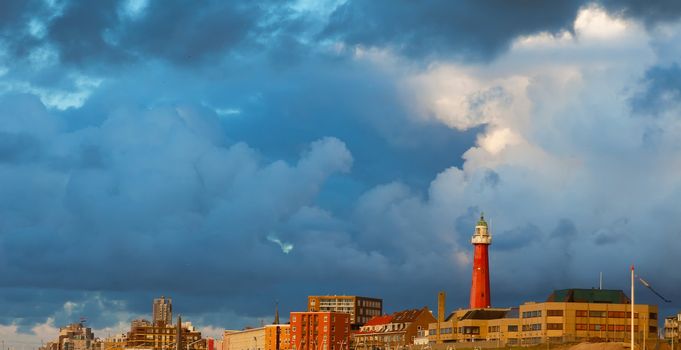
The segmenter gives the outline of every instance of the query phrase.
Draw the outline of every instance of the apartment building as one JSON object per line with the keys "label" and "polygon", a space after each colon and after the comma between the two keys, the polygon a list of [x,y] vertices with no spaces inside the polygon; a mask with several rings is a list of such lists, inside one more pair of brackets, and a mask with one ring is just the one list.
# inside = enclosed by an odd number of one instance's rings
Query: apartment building
{"label": "apartment building", "polygon": [[155,324],[146,320],[136,320],[132,321],[130,330],[127,334],[125,348],[157,350],[170,350],[180,348],[184,350],[206,350],[206,344],[205,339],[202,339],[201,333],[189,322],[182,323],[181,318],[178,317],[178,323],[174,326],[163,323],[159,324]]}
{"label": "apartment building", "polygon": [[350,338],[350,314],[342,312],[290,312],[290,319],[291,349],[296,350],[347,350]]}
{"label": "apartment building", "polygon": [[680,330],[681,322],[681,313],[673,316],[666,317],[664,321],[664,338],[669,341],[674,340],[675,343],[678,343],[679,339]]}
{"label": "apartment building", "polygon": [[[440,325],[436,322],[429,325],[428,337],[431,342],[437,342],[438,336],[442,342],[496,341],[504,345],[528,345],[549,342],[559,343],[577,341],[628,341],[630,337],[630,326],[631,306],[628,297],[620,290],[575,289],[555,290],[544,303],[527,302],[516,308],[498,308],[457,310],[448,316]],[[656,305],[636,304],[634,308],[634,331],[636,340],[657,339],[658,309]]]}
{"label": "apartment building", "polygon": [[341,312],[350,314],[350,323],[357,326],[365,324],[371,318],[382,315],[382,310],[383,303],[382,299],[357,296],[339,295],[331,295],[327,296],[308,296],[308,311],[313,312],[326,311]]}
{"label": "apartment building", "polygon": [[426,307],[419,309],[413,309],[396,312],[390,315],[382,316],[377,316],[368,321],[360,330],[352,335],[355,349],[370,349],[375,350],[396,348],[414,344],[416,339],[423,330],[427,330],[430,324],[436,321],[429,309]]}
{"label": "apartment building", "polygon": [[162,296],[153,300],[152,315],[152,321],[154,325],[172,325],[172,299]]}
{"label": "apartment building", "polygon": [[46,344],[45,346],[41,347],[41,350],[97,350],[101,349],[102,342],[95,338],[91,328],[85,326],[83,322],[71,324],[65,327],[60,328],[59,335],[57,339]]}

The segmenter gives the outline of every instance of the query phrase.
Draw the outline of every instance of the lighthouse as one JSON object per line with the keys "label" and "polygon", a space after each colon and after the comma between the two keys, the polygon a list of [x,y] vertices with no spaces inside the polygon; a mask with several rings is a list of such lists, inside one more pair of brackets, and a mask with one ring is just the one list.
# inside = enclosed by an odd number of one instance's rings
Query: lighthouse
{"label": "lighthouse", "polygon": [[491,306],[489,270],[488,247],[491,243],[492,238],[488,231],[488,225],[482,214],[477,224],[473,235],[471,241],[474,247],[474,252],[472,278],[470,297],[470,308],[488,308]]}

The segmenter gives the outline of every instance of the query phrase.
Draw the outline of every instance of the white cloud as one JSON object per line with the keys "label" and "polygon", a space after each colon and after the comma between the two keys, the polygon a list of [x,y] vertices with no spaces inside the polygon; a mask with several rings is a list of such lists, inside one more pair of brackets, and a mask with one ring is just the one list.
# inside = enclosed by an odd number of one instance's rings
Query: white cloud
{"label": "white cloud", "polygon": [[574,23],[574,29],[577,34],[577,37],[589,40],[595,39],[598,40],[608,40],[626,35],[630,27],[636,24],[630,21],[625,21],[624,19],[611,16],[605,10],[594,5],[583,8],[579,13]]}
{"label": "white cloud", "polygon": [[[608,262],[611,273],[645,254],[648,268],[660,263],[655,246],[675,235],[676,227],[657,219],[661,212],[681,215],[678,208],[662,208],[681,197],[681,183],[676,175],[681,169],[680,125],[678,109],[671,109],[656,119],[632,115],[629,99],[647,68],[656,63],[669,61],[667,48],[679,47],[669,39],[681,36],[681,27],[665,26],[662,40],[654,38],[657,29],[649,32],[640,23],[614,16],[594,6],[581,9],[574,24],[574,35],[567,32],[555,34],[542,33],[517,39],[506,54],[487,64],[467,64],[456,62],[438,61],[423,69],[402,63],[398,57],[380,58],[380,63],[400,62],[405,101],[417,118],[437,121],[460,130],[481,127],[476,144],[464,154],[463,167],[443,170],[430,185],[427,198],[402,185],[391,184],[371,190],[360,202],[360,211],[376,221],[375,231],[389,232],[416,252],[422,252],[409,233],[420,232],[419,238],[430,241],[447,242],[437,232],[451,232],[455,218],[466,216],[471,207],[489,213],[498,247],[512,237],[512,230],[528,235],[526,242],[513,242],[536,255],[519,257],[516,251],[494,253],[498,263],[496,276],[518,276],[512,269],[530,269],[539,261],[545,261],[543,267],[556,273],[537,272],[537,276],[555,276],[556,280],[542,283],[531,276],[521,276],[539,288],[566,287],[564,281],[580,281],[591,265]],[[468,247],[451,244],[452,256],[460,265],[466,262]],[[566,217],[580,235],[561,242],[561,232]],[[661,130],[654,146],[647,144],[646,131]],[[501,277],[498,283],[512,289],[514,281]],[[541,235],[532,237],[530,223]],[[559,263],[551,256],[565,255]],[[656,232],[642,237],[635,232]],[[633,252],[633,245],[645,251]],[[394,222],[394,227],[383,222]],[[372,230],[365,234],[370,239]]]}
{"label": "white cloud", "polygon": [[19,349],[26,348],[36,348],[40,346],[45,342],[54,339],[59,334],[59,329],[55,327],[53,318],[49,318],[43,323],[35,324],[32,328],[30,333],[21,333],[17,324],[0,325],[0,337],[7,348]]}

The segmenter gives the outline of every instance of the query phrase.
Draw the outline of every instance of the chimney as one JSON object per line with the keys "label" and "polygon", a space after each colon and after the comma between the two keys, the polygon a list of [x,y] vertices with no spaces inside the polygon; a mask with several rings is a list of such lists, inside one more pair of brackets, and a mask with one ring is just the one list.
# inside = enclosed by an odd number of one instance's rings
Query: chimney
{"label": "chimney", "polygon": [[446,300],[446,294],[443,290],[438,293],[438,303],[437,322],[437,326],[436,343],[441,345],[442,341],[440,334],[441,332],[441,325],[445,320],[446,304],[445,306]]}

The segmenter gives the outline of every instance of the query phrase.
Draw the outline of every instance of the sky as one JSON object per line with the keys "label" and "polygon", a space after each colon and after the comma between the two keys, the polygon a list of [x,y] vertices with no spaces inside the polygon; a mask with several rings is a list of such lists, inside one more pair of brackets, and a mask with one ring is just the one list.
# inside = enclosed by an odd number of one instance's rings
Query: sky
{"label": "sky", "polygon": [[659,304],[663,317],[681,310],[681,275],[675,272],[681,249],[681,44],[681,3],[675,0],[519,1],[296,0],[292,1],[8,0],[0,2],[0,339],[14,349],[32,348],[54,337],[58,328],[84,317],[100,338],[127,330],[131,319],[149,316],[153,297],[171,296],[174,309],[209,335],[271,321],[276,300],[282,313],[304,310],[308,294],[350,294],[384,298],[384,312],[435,305],[438,290],[448,292],[448,310],[467,306],[471,274],[471,236],[478,217],[484,211],[494,239],[490,251],[492,305],[503,307],[544,300],[553,289],[597,287],[601,271],[605,288],[629,290],[629,265],[673,303],[665,303],[642,288],[636,300]]}

